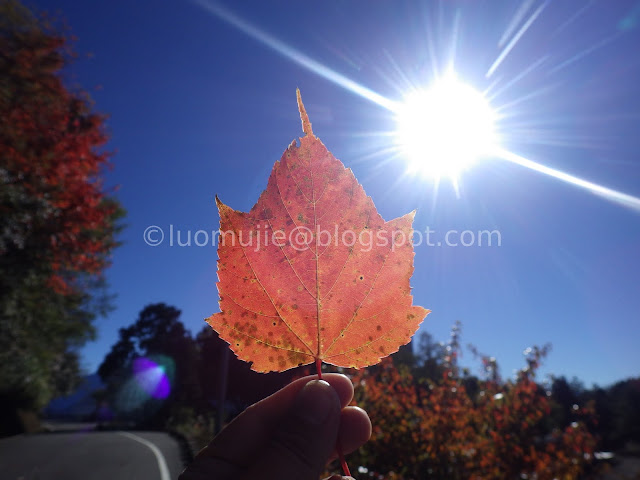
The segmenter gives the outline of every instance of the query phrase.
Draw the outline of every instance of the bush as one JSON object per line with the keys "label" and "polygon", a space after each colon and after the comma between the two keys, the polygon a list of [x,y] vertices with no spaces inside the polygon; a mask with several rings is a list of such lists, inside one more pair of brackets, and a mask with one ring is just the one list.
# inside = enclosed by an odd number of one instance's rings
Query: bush
{"label": "bush", "polygon": [[566,426],[549,426],[546,420],[551,410],[552,400],[545,390],[535,382],[536,370],[549,347],[526,349],[527,366],[520,371],[515,379],[504,382],[499,379],[495,359],[482,358],[488,374],[485,380],[461,375],[456,363],[458,348],[457,329],[444,357],[442,375],[435,379],[415,378],[406,365],[395,365],[392,359],[386,359],[378,366],[362,370],[353,375],[356,404],[365,409],[373,421],[372,439],[348,460],[351,465],[360,465],[359,472],[368,474],[370,478],[403,480],[423,478],[438,479],[575,479],[589,468],[596,442],[586,426],[594,413],[589,407],[580,409],[576,413],[580,419]]}

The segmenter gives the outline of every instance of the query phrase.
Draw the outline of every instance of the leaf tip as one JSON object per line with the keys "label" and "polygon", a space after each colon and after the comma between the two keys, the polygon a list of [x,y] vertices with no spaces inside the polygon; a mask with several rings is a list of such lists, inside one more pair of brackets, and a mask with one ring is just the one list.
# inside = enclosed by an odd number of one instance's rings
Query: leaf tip
{"label": "leaf tip", "polygon": [[302,101],[301,96],[300,89],[298,88],[296,89],[297,101],[298,107],[302,123],[303,132],[307,135],[313,136],[312,127],[309,118]]}
{"label": "leaf tip", "polygon": [[215,198],[215,202],[218,209],[219,213],[221,213],[226,210],[229,210],[229,207],[222,202],[216,194]]}

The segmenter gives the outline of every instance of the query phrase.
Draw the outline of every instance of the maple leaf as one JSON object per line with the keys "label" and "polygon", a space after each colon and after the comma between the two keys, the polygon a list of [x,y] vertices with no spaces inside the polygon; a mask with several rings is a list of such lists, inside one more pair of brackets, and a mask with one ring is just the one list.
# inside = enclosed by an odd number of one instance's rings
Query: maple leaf
{"label": "maple leaf", "polygon": [[298,104],[304,133],[299,146],[293,141],[273,168],[266,189],[249,213],[234,210],[216,198],[221,224],[221,235],[218,248],[218,283],[220,311],[206,320],[231,347],[238,358],[252,363],[251,368],[257,372],[280,371],[314,362],[359,368],[377,363],[409,341],[429,311],[413,304],[410,289],[414,253],[411,239],[413,212],[386,223],[350,170],[334,157],[314,134],[298,90]]}

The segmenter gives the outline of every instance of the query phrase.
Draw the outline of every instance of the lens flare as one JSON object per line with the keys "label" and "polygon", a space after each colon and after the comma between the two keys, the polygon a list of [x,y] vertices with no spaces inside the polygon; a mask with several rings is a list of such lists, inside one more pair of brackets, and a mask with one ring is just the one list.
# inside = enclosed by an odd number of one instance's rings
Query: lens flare
{"label": "lens flare", "polygon": [[171,392],[171,385],[175,369],[175,362],[170,358],[163,355],[155,355],[148,357],[140,357],[133,361],[131,377],[124,383],[117,395],[116,407],[119,412],[130,413],[143,410],[148,414],[158,408],[169,396]]}
{"label": "lens flare", "polygon": [[[447,77],[428,90],[415,92],[407,96],[404,103],[399,103],[380,94],[331,68],[249,22],[215,0],[191,0],[194,4],[303,68],[341,87],[386,109],[395,115],[398,127],[396,132],[384,132],[396,139],[395,146],[383,150],[380,154],[399,153],[410,161],[410,171],[434,177],[436,186],[441,177],[448,176],[459,195],[457,176],[479,158],[491,155],[561,180],[634,210],[640,210],[640,198],[583,179],[538,163],[501,148],[498,141],[514,140],[513,125],[501,125],[499,140],[493,127],[498,115],[501,122],[513,114],[513,107],[554,91],[555,84],[543,84],[523,95],[491,109],[485,96],[459,81]],[[568,59],[552,67],[551,52],[542,56],[509,79],[496,78],[490,90],[495,90],[490,97],[491,102],[529,75],[543,66],[547,67],[547,76],[557,73],[616,40],[637,26],[640,9],[635,7],[619,24],[618,32],[573,55]],[[509,22],[498,43],[500,51],[485,73],[486,80],[495,76],[526,34],[553,2],[545,0],[529,14],[536,2],[525,0]],[[453,66],[459,34],[460,10],[456,10],[449,63]],[[553,32],[552,37],[564,30],[596,2],[591,1],[576,12]],[[438,72],[434,41],[427,29],[428,43],[424,46],[430,52],[433,71]],[[140,381],[145,385],[161,382],[159,372],[152,369],[148,378]],[[414,85],[390,57],[405,84]]]}
{"label": "lens flare", "polygon": [[134,377],[139,387],[152,397],[158,399],[162,399],[167,398],[170,392],[170,384],[169,379],[165,371],[165,367],[148,358],[143,357],[135,360],[133,364]]}
{"label": "lens flare", "polygon": [[395,106],[394,102],[368,88],[341,74],[323,64],[250,23],[215,1],[207,0],[193,0],[193,2],[211,14],[221,19],[262,44],[306,69],[342,87],[387,109],[392,110]]}

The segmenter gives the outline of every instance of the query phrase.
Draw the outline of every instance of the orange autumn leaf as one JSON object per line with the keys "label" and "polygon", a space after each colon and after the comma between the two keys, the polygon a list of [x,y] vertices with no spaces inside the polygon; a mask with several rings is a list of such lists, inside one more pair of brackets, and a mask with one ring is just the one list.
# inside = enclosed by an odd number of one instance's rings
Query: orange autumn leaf
{"label": "orange autumn leaf", "polygon": [[273,168],[266,189],[249,213],[234,210],[216,198],[221,224],[221,234],[218,250],[218,283],[220,311],[206,320],[231,347],[238,358],[252,363],[251,369],[259,372],[280,371],[314,362],[357,368],[375,364],[409,341],[429,310],[413,305],[410,289],[414,253],[411,239],[413,212],[386,223],[351,171],[331,154],[313,132],[298,91],[298,102],[304,134],[298,147],[294,140]]}

